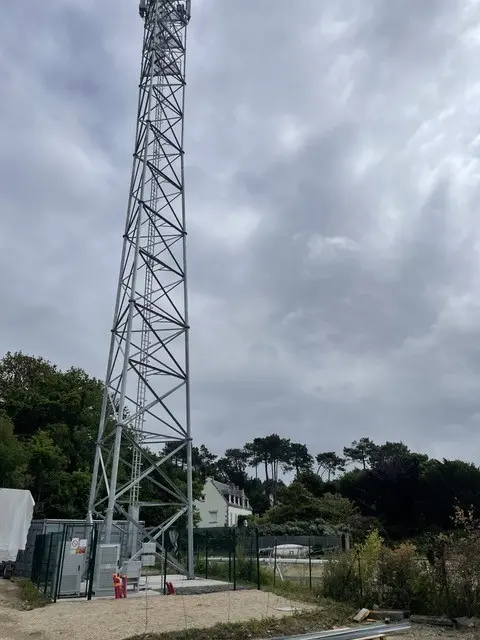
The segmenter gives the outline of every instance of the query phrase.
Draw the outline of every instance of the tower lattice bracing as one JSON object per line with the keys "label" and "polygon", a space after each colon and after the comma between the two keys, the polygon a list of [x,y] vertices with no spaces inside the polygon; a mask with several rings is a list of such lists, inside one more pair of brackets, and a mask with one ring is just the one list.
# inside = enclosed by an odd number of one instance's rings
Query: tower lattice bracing
{"label": "tower lattice bracing", "polygon": [[[88,518],[105,517],[105,541],[110,542],[114,514],[129,521],[131,551],[134,556],[140,523],[140,510],[149,506],[164,514],[157,526],[148,530],[147,538],[156,541],[160,551],[164,533],[182,516],[186,518],[188,534],[187,574],[193,578],[192,450],[189,403],[189,364],[183,133],[187,26],[190,16],[190,0],[140,0],[140,14],[144,22],[144,30],[135,147],[118,287],[108,360],[105,389],[96,450],[88,512]],[[173,479],[165,471],[165,462],[174,457],[186,459],[186,481]],[[151,483],[146,500],[142,497],[146,483]],[[162,453],[168,443],[167,453]]]}

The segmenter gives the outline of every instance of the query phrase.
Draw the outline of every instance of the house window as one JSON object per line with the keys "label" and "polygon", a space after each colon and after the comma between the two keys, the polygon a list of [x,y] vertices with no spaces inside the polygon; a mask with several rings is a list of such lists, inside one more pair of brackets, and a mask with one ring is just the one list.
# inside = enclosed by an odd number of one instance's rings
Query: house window
{"label": "house window", "polygon": [[216,511],[209,511],[209,524],[218,524],[218,510],[214,510]]}

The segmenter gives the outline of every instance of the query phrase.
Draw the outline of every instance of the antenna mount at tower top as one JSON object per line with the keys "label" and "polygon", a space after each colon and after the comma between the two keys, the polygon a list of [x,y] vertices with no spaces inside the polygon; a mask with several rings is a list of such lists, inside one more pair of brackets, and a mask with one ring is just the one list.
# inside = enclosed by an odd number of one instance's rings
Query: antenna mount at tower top
{"label": "antenna mount at tower top", "polygon": [[139,13],[141,18],[144,19],[148,17],[149,10],[158,2],[164,2],[170,4],[173,11],[177,11],[180,17],[187,23],[189,22],[191,15],[191,0],[181,0],[177,1],[173,0],[140,0],[139,5]]}

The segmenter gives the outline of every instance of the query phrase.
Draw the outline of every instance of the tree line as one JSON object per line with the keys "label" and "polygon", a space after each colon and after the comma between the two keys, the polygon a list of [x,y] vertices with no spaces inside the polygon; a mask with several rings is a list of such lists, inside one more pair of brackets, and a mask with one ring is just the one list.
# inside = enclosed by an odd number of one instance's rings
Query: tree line
{"label": "tree line", "polygon": [[[209,476],[245,489],[252,506],[255,522],[261,525],[298,531],[336,527],[361,533],[377,527],[389,539],[412,538],[427,531],[436,532],[450,530],[455,507],[460,507],[480,512],[480,469],[473,464],[459,460],[434,460],[424,454],[412,452],[404,442],[375,443],[365,436],[345,447],[341,455],[336,452],[313,452],[303,443],[271,434],[245,443],[242,447],[228,449],[220,457],[201,444],[193,448],[194,482],[195,495],[199,498],[205,479]],[[35,517],[84,518],[104,384],[77,368],[62,371],[48,361],[19,353],[7,353],[0,361],[0,487],[29,488],[36,502]],[[170,459],[167,470],[180,484],[185,481],[186,458],[182,452]],[[142,491],[145,499],[156,496],[154,486],[144,485]],[[120,479],[130,477],[128,468],[120,469]],[[162,514],[151,512],[144,517],[158,519]],[[158,456],[172,450],[167,446]]]}

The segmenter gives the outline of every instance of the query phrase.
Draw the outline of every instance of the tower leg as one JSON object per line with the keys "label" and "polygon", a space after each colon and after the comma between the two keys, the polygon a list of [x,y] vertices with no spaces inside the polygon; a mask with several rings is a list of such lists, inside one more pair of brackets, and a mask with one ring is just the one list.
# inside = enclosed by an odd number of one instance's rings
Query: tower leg
{"label": "tower leg", "polygon": [[128,511],[129,515],[134,522],[131,521],[129,521],[128,528],[128,552],[130,557],[134,556],[139,549],[138,544],[139,531],[137,526],[133,522],[139,523],[139,506],[130,504]]}
{"label": "tower leg", "polygon": [[193,579],[195,574],[194,567],[194,546],[193,542],[194,532],[194,523],[193,494],[192,463],[192,443],[190,439],[187,445],[187,575],[189,579]]}

